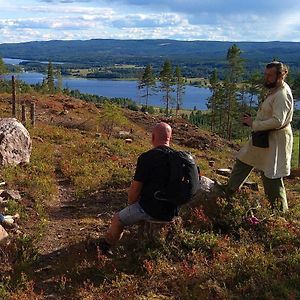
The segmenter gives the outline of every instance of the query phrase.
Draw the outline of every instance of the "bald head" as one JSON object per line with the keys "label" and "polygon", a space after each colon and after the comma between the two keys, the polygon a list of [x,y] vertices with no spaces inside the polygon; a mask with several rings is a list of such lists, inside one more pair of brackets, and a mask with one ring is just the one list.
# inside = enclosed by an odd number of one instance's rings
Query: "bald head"
{"label": "bald head", "polygon": [[163,146],[161,145],[169,146],[172,134],[172,129],[170,125],[164,122],[159,122],[161,123],[157,123],[153,129],[152,134],[152,143],[154,147]]}

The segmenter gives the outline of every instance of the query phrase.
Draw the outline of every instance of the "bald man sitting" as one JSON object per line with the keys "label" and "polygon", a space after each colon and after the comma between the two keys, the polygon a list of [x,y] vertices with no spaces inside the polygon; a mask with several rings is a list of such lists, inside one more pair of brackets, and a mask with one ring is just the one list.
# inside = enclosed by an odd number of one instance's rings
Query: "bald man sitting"
{"label": "bald man sitting", "polygon": [[152,135],[152,142],[153,148],[139,156],[134,177],[128,192],[128,206],[114,215],[110,226],[106,234],[105,239],[98,244],[104,255],[112,255],[111,247],[115,245],[121,238],[123,233],[124,227],[133,225],[142,221],[151,220],[171,221],[178,212],[177,206],[169,202],[164,201],[160,201],[154,198],[155,191],[159,190],[168,183],[169,173],[169,169],[167,155],[172,133],[171,127],[166,123],[160,122],[153,128]]}

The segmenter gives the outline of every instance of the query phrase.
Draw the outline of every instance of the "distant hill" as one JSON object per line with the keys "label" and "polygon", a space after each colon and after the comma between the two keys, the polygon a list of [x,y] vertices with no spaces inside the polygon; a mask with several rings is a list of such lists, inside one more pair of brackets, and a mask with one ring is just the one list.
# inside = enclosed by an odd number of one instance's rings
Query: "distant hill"
{"label": "distant hill", "polygon": [[[81,40],[63,41],[59,40],[45,41],[37,41],[22,43],[10,43],[0,44],[0,56],[4,57],[43,61],[56,61],[85,64],[91,66],[118,64],[131,64],[144,65],[150,63],[157,65],[167,58],[171,59],[176,64],[183,64],[191,66],[201,66],[218,67],[219,64],[223,64],[226,59],[227,50],[235,42],[207,41],[183,41],[163,39],[143,40],[124,40],[102,39],[94,39],[90,40]],[[258,63],[265,63],[275,58],[283,61],[296,68],[299,68],[300,56],[300,43],[296,42],[236,42],[237,46],[243,51],[243,56],[246,60],[249,68],[257,67]]]}

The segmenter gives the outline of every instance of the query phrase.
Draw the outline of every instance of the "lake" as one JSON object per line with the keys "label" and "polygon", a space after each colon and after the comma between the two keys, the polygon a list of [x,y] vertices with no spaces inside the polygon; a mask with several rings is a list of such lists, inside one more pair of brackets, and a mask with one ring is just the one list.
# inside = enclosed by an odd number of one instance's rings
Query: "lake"
{"label": "lake", "polygon": [[[140,92],[137,88],[137,81],[117,80],[93,79],[70,77],[63,77],[63,87],[73,90],[78,90],[82,93],[92,94],[111,98],[116,97],[129,98],[135,101],[139,104],[143,104],[146,98],[141,98]],[[201,88],[190,86],[186,86],[185,90],[185,94],[183,97],[183,103],[182,107],[188,109],[192,109],[195,107],[200,110],[205,110],[207,109],[206,105],[207,101],[211,94],[210,90],[207,88]],[[21,80],[29,84],[36,84],[42,82],[46,75],[35,72],[24,72],[20,73],[14,74],[17,80]],[[162,102],[163,95],[160,91],[158,94],[150,96],[148,105],[159,106],[165,106]],[[25,60],[17,59],[4,58],[3,61],[10,64],[17,64]],[[10,78],[12,74],[4,76]]]}

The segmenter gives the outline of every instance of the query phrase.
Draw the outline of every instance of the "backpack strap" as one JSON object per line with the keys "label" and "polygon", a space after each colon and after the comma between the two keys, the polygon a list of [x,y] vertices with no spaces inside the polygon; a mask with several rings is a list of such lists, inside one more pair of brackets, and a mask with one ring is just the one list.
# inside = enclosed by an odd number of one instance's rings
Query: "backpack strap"
{"label": "backpack strap", "polygon": [[158,150],[165,153],[173,152],[176,151],[172,148],[168,146],[162,145],[163,146],[159,146],[153,149]]}
{"label": "backpack strap", "polygon": [[154,199],[159,200],[157,201],[161,201],[170,202],[167,198],[163,197],[163,193],[159,190],[155,192],[154,193]]}
{"label": "backpack strap", "polygon": [[[166,198],[164,196],[161,190],[156,190],[153,195],[154,199],[158,200],[159,201],[163,201],[168,202],[170,201]],[[170,153],[174,152],[176,151],[172,148],[167,146],[159,146],[155,148],[155,149],[167,155]],[[169,155],[168,157],[167,156],[169,162]]]}

